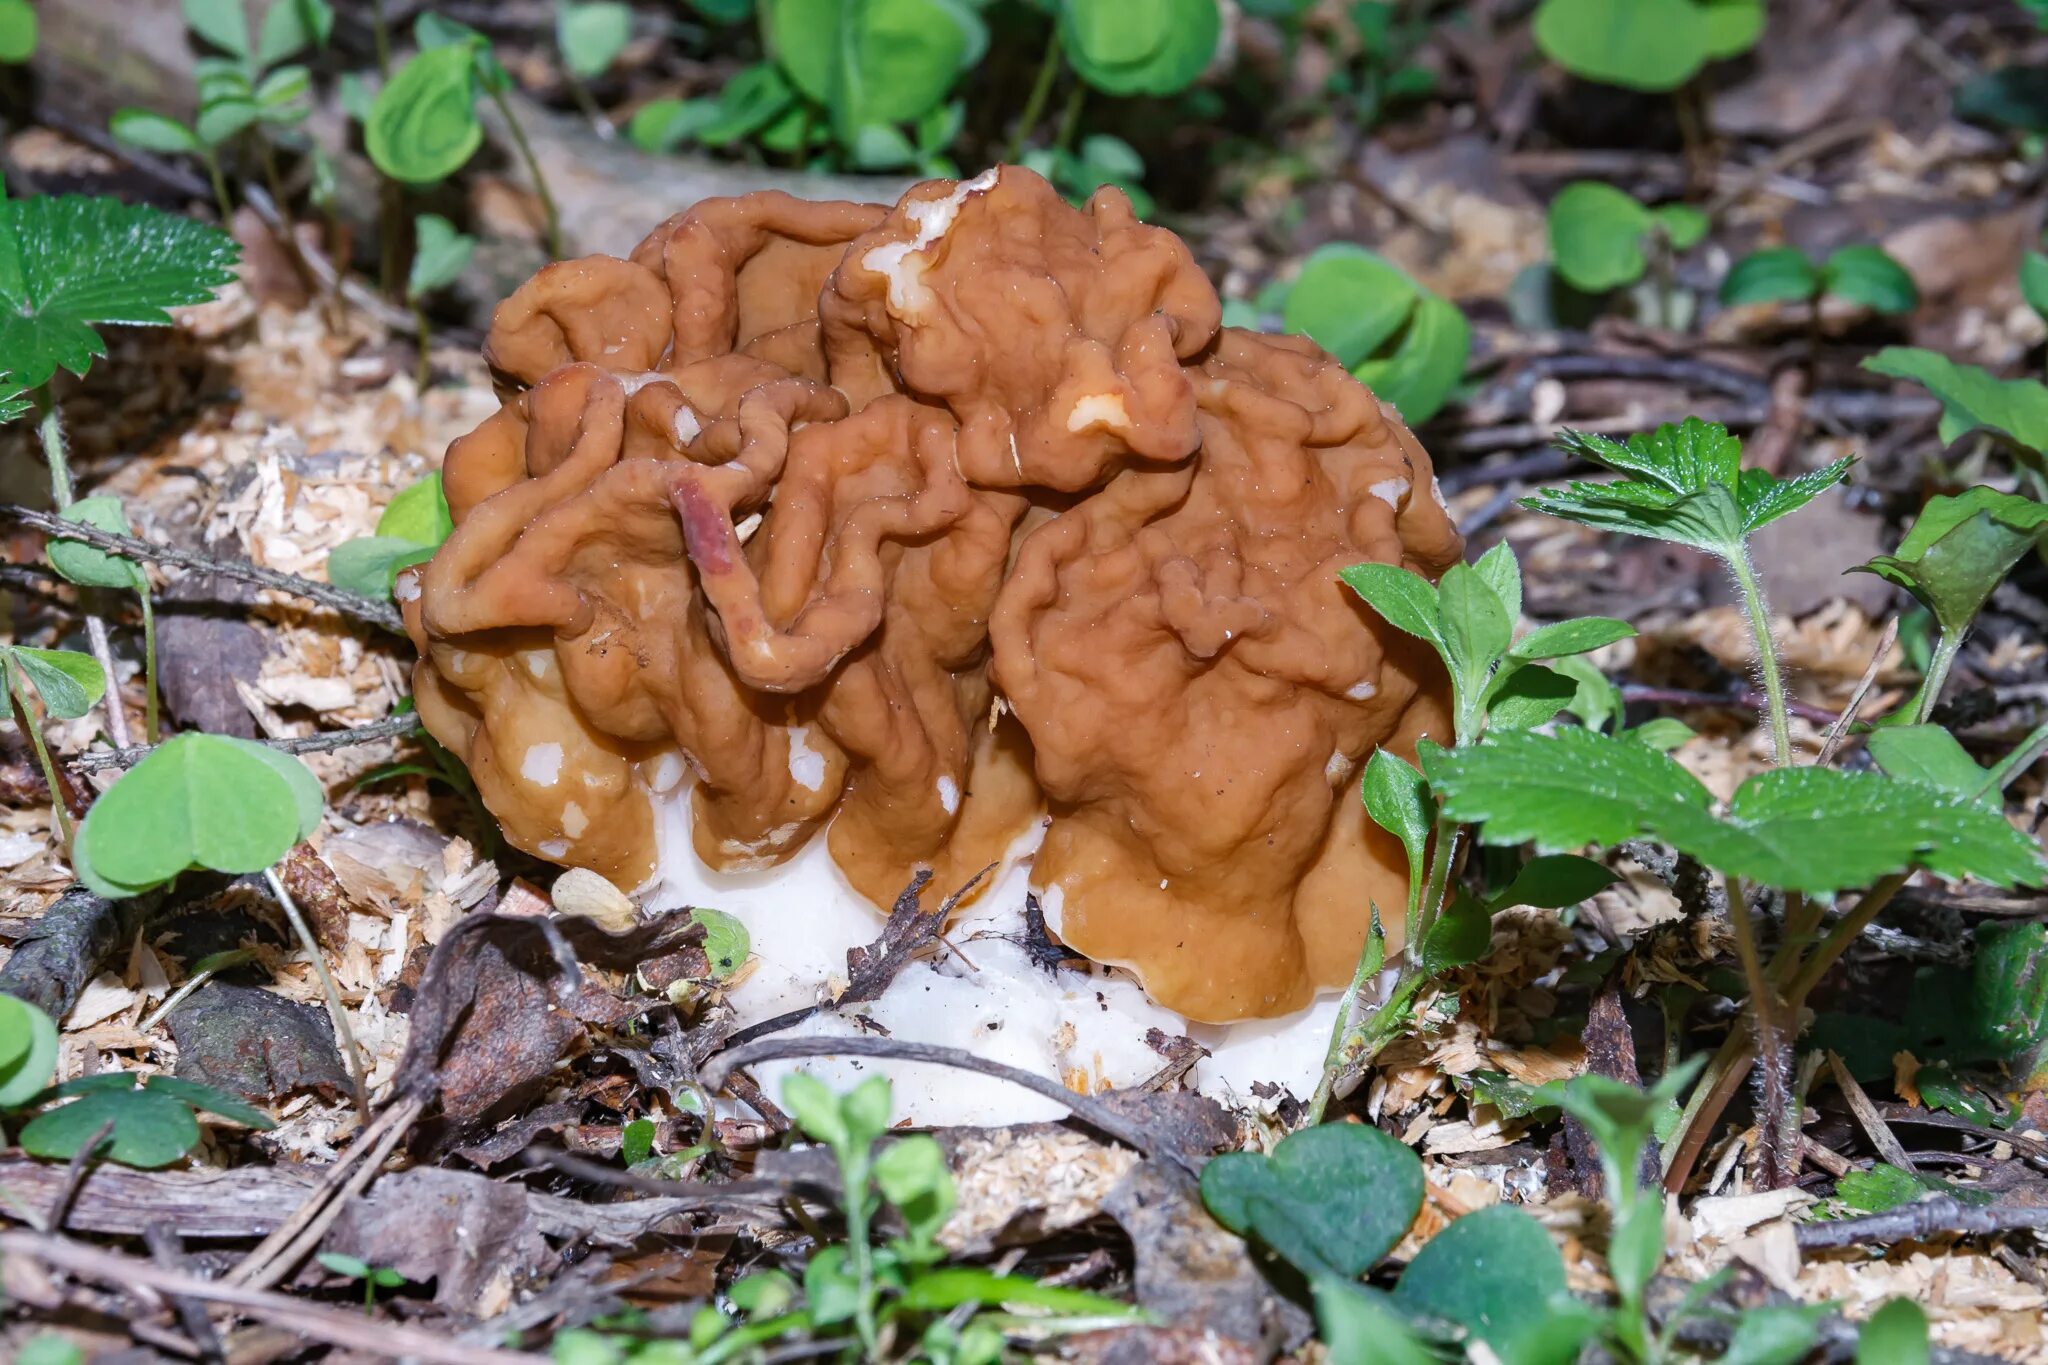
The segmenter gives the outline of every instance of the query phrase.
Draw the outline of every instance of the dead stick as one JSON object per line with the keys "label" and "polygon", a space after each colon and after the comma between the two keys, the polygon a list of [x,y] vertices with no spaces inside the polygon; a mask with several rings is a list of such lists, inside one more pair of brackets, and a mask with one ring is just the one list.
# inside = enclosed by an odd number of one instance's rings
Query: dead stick
{"label": "dead stick", "polygon": [[1885,1244],[1908,1240],[1923,1240],[1944,1234],[1982,1235],[2021,1230],[2048,1231],[2048,1207],[1996,1204],[1984,1207],[1969,1207],[1950,1196],[1940,1195],[1883,1213],[1810,1224],[1799,1227],[1796,1234],[1800,1250],[1832,1249],[1863,1244]]}
{"label": "dead stick", "polygon": [[[421,729],[417,715],[408,713],[344,730],[316,732],[310,735],[273,738],[256,741],[285,753],[298,754],[329,751],[403,737]],[[146,757],[158,746],[134,746],[126,748],[92,751],[64,761],[63,766],[77,772],[92,772],[115,767],[131,767]]]}

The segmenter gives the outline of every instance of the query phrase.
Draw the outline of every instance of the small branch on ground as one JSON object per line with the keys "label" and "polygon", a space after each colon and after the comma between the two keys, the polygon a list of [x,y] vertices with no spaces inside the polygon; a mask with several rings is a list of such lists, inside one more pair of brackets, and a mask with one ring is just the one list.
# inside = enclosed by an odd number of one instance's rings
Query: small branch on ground
{"label": "small branch on ground", "polygon": [[[310,735],[273,738],[257,741],[282,752],[293,754],[324,752],[407,736],[421,729],[417,715],[409,713],[342,730],[317,732]],[[134,746],[130,748],[92,751],[64,761],[64,766],[78,772],[93,772],[116,767],[130,767],[151,753],[156,746]]]}
{"label": "small branch on ground", "polygon": [[2048,1207],[2001,1203],[1984,1206],[1967,1206],[1951,1196],[1939,1195],[1881,1213],[1803,1225],[1797,1229],[1798,1246],[1804,1251],[1864,1245],[1887,1245],[1902,1241],[1922,1241],[1944,1235],[1984,1235],[2023,1230],[2048,1231]]}

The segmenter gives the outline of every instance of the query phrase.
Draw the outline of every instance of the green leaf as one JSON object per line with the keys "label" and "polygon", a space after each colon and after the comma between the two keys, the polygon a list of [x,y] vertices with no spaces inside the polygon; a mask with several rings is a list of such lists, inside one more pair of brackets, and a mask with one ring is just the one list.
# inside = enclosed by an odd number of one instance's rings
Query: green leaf
{"label": "green leaf", "polygon": [[268,1130],[276,1128],[276,1123],[268,1114],[237,1097],[215,1087],[168,1075],[150,1076],[142,1085],[145,1090],[168,1095],[199,1111],[210,1113],[256,1130]]}
{"label": "green leaf", "polygon": [[304,788],[288,776],[265,746],[221,736],[189,733],[173,737],[155,749],[94,803],[77,835],[80,878],[98,894],[116,899],[168,881],[187,868],[202,867],[225,872],[255,872],[275,864],[300,839],[305,823]]}
{"label": "green leaf", "polygon": [[1391,626],[1430,643],[1442,653],[1445,647],[1439,615],[1438,588],[1421,575],[1396,565],[1369,563],[1346,567],[1339,571],[1339,577]]}
{"label": "green leaf", "polygon": [[1438,605],[1443,655],[1463,697],[1477,697],[1483,690],[1495,664],[1502,658],[1511,643],[1513,623],[1500,596],[1473,567],[1459,562],[1448,569],[1438,584]]}
{"label": "green leaf", "polygon": [[1559,622],[1539,628],[1515,643],[1510,651],[1511,656],[1518,659],[1541,660],[1586,653],[1636,635],[1636,630],[1625,621],[1602,617],[1584,617]]}
{"label": "green leaf", "polygon": [[2048,924],[2036,922],[1987,925],[1978,931],[1976,957],[1972,964],[1966,1012],[1973,1033],[1985,1041],[1998,1060],[2005,1062],[2024,1090],[2048,1088]]}
{"label": "green leaf", "polygon": [[787,1273],[773,1268],[749,1273],[733,1281],[725,1295],[735,1308],[750,1318],[776,1316],[790,1309],[796,1302],[797,1284]]}
{"label": "green leaf", "polygon": [[1434,805],[1419,771],[1389,750],[1380,747],[1368,759],[1362,783],[1363,800],[1370,819],[1401,841],[1406,854],[1412,886],[1421,882],[1425,874],[1427,845],[1434,818]]}
{"label": "green leaf", "polygon": [[1740,1315],[1727,1347],[1720,1357],[1720,1365],[1794,1365],[1811,1350],[1817,1337],[1819,1320],[1829,1312],[1829,1305],[1752,1307]]}
{"label": "green leaf", "polygon": [[203,145],[194,131],[176,120],[152,111],[136,108],[124,108],[114,112],[109,121],[109,132],[121,143],[147,151],[175,154],[196,154],[202,151]]}
{"label": "green leaf", "polygon": [[60,1042],[57,1025],[40,1008],[0,992],[0,1113],[27,1104],[46,1087],[57,1065]]}
{"label": "green leaf", "polygon": [[[149,583],[141,566],[127,558],[75,541],[54,538],[46,549],[51,566],[68,581],[83,586],[146,592]],[[63,517],[113,534],[133,535],[118,496],[98,495],[78,500],[62,512]]]}
{"label": "green leaf", "polygon": [[201,142],[210,147],[217,147],[247,130],[261,119],[263,111],[252,96],[235,95],[209,100],[202,105],[195,120],[194,129]]}
{"label": "green leaf", "polygon": [[839,1108],[844,1120],[850,1146],[864,1152],[889,1129],[892,1116],[892,1091],[887,1077],[875,1076],[860,1082],[839,1101]]}
{"label": "green leaf", "polygon": [[1527,1212],[1509,1205],[1494,1205],[1456,1219],[1427,1242],[1405,1269],[1392,1295],[1396,1305],[1413,1315],[1447,1321],[1465,1329],[1469,1340],[1484,1342],[1504,1359],[1512,1359],[1511,1344],[1539,1325],[1568,1294],[1563,1258],[1547,1232]]}
{"label": "green leaf", "polygon": [[917,148],[900,128],[888,125],[870,125],[856,130],[852,142],[853,161],[864,170],[888,170],[913,164],[918,156]]}
{"label": "green leaf", "polygon": [[16,1365],[84,1365],[85,1358],[79,1347],[67,1339],[54,1333],[44,1332],[29,1339],[21,1348]]}
{"label": "green leaf", "polygon": [[463,46],[473,50],[477,82],[487,91],[503,93],[514,88],[511,76],[496,57],[489,39],[476,28],[447,17],[432,8],[420,13],[414,27],[415,42],[422,50],[451,46]]}
{"label": "green leaf", "polygon": [[221,736],[229,743],[235,746],[246,756],[268,767],[285,781],[291,792],[298,821],[298,839],[303,840],[317,829],[325,809],[325,793],[317,777],[296,757],[256,741],[229,736]]}
{"label": "green leaf", "polygon": [[810,115],[796,107],[797,94],[779,67],[771,63],[760,63],[740,70],[721,90],[714,104],[714,116],[696,129],[694,135],[704,145],[725,146],[764,129],[784,115],[797,115],[807,121]]}
{"label": "green leaf", "polygon": [[1885,1302],[1864,1323],[1859,1332],[1854,1365],[1927,1365],[1931,1357],[1928,1324],[1924,1313],[1911,1298],[1894,1298]]}
{"label": "green leaf", "polygon": [[366,597],[389,598],[397,575],[402,570],[424,562],[432,557],[435,548],[407,539],[375,535],[343,542],[330,552],[327,565],[328,580],[334,585]]}
{"label": "green leaf", "polygon": [[0,259],[19,263],[19,272],[0,268],[0,359],[13,381],[32,389],[46,383],[58,367],[83,376],[93,359],[107,354],[96,324],[167,325],[169,308],[201,302],[232,279],[238,249],[231,237],[215,228],[142,205],[128,205],[113,199],[66,195],[0,201]]}
{"label": "green leaf", "polygon": [[1621,731],[1619,737],[1628,741],[1642,744],[1667,753],[1693,738],[1696,732],[1683,722],[1671,717],[1659,717]]}
{"label": "green leaf", "polygon": [[257,50],[257,66],[267,68],[314,47],[325,47],[334,26],[335,12],[328,0],[272,0],[263,20]]}
{"label": "green leaf", "polygon": [[[452,284],[467,266],[477,245],[476,238],[460,233],[447,219],[427,212],[415,217],[415,252],[409,271],[406,288],[408,300],[416,302],[424,296]],[[378,535],[394,534],[380,521]]]}
{"label": "green leaf", "polygon": [[285,111],[281,107],[289,104],[307,94],[311,87],[311,73],[304,65],[291,65],[276,69],[268,74],[254,92],[255,101],[266,110],[265,118],[274,118],[281,113],[289,114],[289,121],[296,121],[304,115],[304,109]]}
{"label": "green leaf", "polygon": [[25,395],[21,386],[10,381],[4,375],[0,375],[0,424],[11,422],[25,415],[32,410],[33,404]]}
{"label": "green leaf", "polygon": [[1460,888],[1431,925],[1421,945],[1421,964],[1425,973],[1434,976],[1479,960],[1486,955],[1491,943],[1491,914],[1487,907]]}
{"label": "green leaf", "polygon": [[628,5],[607,0],[591,3],[563,3],[557,8],[556,27],[557,42],[566,63],[573,74],[585,81],[600,76],[610,68],[631,38],[632,12]]}
{"label": "green leaf", "polygon": [[1578,682],[1545,665],[1510,662],[1496,677],[1486,694],[1487,728],[1497,731],[1532,729],[1548,723],[1573,702],[1581,687]]}
{"label": "green leaf", "polygon": [[1380,1130],[1357,1124],[1336,1124],[1297,1131],[1279,1142],[1270,1156],[1244,1152],[1227,1153],[1210,1160],[1201,1173],[1201,1196],[1211,1215],[1232,1232],[1255,1239],[1310,1278],[1326,1274],[1352,1280],[1379,1262],[1397,1243],[1419,1211],[1423,1193],[1422,1164],[1414,1152]]}
{"label": "green leaf", "polygon": [[2029,552],[2048,543],[2048,504],[1978,485],[1959,495],[1931,498],[1893,555],[1878,556],[1854,570],[1873,573],[1908,590],[1932,612],[1943,631],[1953,634],[1964,632],[2005,575]]}
{"label": "green leaf", "polygon": [[850,1131],[841,1112],[839,1101],[824,1083],[806,1073],[796,1072],[785,1079],[781,1093],[783,1104],[807,1136],[836,1150],[849,1146]]}
{"label": "green leaf", "polygon": [[1311,1281],[1319,1333],[1327,1348],[1331,1365],[1439,1365],[1439,1358],[1416,1335],[1385,1295],[1350,1282],[1349,1277],[1319,1276]]}
{"label": "green leaf", "polygon": [[1222,17],[1216,0],[1059,0],[1060,33],[1070,62],[1086,83],[1113,95],[1172,95],[1186,89],[1207,69],[1222,35]]}
{"label": "green leaf", "polygon": [[1659,227],[1674,251],[1685,251],[1696,245],[1705,238],[1711,226],[1711,220],[1705,212],[1683,203],[1673,203],[1654,208],[1649,211],[1654,226]]}
{"label": "green leaf", "polygon": [[1871,732],[1866,744],[1877,765],[1890,777],[1916,782],[1971,799],[1982,799],[1995,806],[2000,800],[1997,790],[1986,791],[1990,776],[1944,727],[1923,724],[1894,726]]}
{"label": "green leaf", "polygon": [[466,42],[428,48],[416,54],[377,94],[364,127],[366,151],[381,172],[406,184],[431,184],[446,178],[467,162],[481,144],[483,135],[474,108],[478,48]]}
{"label": "green leaf", "polygon": [[1512,548],[1505,539],[1497,543],[1472,564],[1473,569],[1497,594],[1511,622],[1518,620],[1522,611],[1523,589],[1520,567]]}
{"label": "green leaf", "polygon": [[1688,82],[1712,54],[1712,43],[1726,36],[1692,0],[1542,0],[1532,24],[1536,42],[1544,54],[1577,77],[1642,91],[1671,91]]}
{"label": "green leaf", "polygon": [[751,952],[750,936],[744,924],[731,915],[713,909],[695,908],[690,911],[694,922],[703,926],[705,931],[704,945],[713,978],[722,980],[732,977],[745,963]]}
{"label": "green leaf", "polygon": [[656,1126],[652,1120],[644,1117],[632,1120],[623,1126],[621,1137],[621,1157],[629,1167],[648,1160],[653,1156]]}
{"label": "green leaf", "polygon": [[1764,0],[1699,0],[1704,22],[1703,34],[1708,57],[1717,60],[1738,56],[1753,47],[1761,36],[1766,21]]}
{"label": "green leaf", "polygon": [[1589,729],[1600,731],[1624,713],[1625,705],[1620,689],[1598,668],[1582,656],[1567,656],[1554,662],[1551,669],[1575,682],[1576,692],[1565,709],[1578,717]]}
{"label": "green leaf", "polygon": [[38,41],[38,24],[36,12],[29,0],[0,0],[0,63],[16,64],[25,63],[33,56]]}
{"label": "green leaf", "polygon": [[1720,289],[1721,302],[1730,306],[1771,302],[1805,301],[1816,297],[1823,289],[1823,275],[1804,252],[1793,246],[1760,249],[1736,262],[1724,279]]}
{"label": "green leaf", "polygon": [[77,719],[89,713],[105,693],[107,680],[98,662],[90,655],[68,651],[43,650],[24,646],[5,646],[4,651],[9,660],[31,684],[49,712],[62,719]]}
{"label": "green leaf", "polygon": [[92,1093],[37,1115],[18,1134],[21,1147],[35,1156],[69,1160],[91,1142],[97,1132],[110,1121],[114,1127],[104,1151],[115,1162],[144,1169],[159,1168],[179,1159],[199,1143],[201,1132],[192,1110],[175,1098],[155,1091],[128,1089]]}
{"label": "green leaf", "polygon": [[237,58],[246,59],[251,55],[250,37],[242,0],[183,0],[182,7],[187,27],[202,38]]}
{"label": "green leaf", "polygon": [[1934,351],[1908,347],[1888,347],[1865,359],[1862,367],[1880,374],[1920,383],[1945,404],[1939,439],[1950,444],[1978,427],[2003,434],[2030,451],[2048,450],[2048,387],[2034,380],[1999,380],[1977,366],[1962,365]]}
{"label": "green leaf", "polygon": [[851,1320],[859,1310],[863,1297],[860,1285],[846,1266],[846,1247],[836,1244],[827,1246],[812,1256],[803,1273],[804,1296],[813,1325],[822,1327]]}
{"label": "green leaf", "polygon": [[2018,276],[2022,295],[2029,307],[2042,317],[2048,318],[2048,256],[2040,252],[2031,251],[2024,254]]}
{"label": "green leaf", "polygon": [[1836,1198],[1852,1209],[1869,1213],[1885,1212],[1914,1202],[1928,1193],[1928,1188],[1919,1177],[1899,1167],[1880,1162],[1865,1170],[1851,1170],[1838,1179],[1834,1193]]}
{"label": "green leaf", "polygon": [[337,1252],[321,1252],[316,1257],[318,1263],[333,1273],[354,1280],[364,1280],[369,1277],[371,1268],[367,1262],[357,1257]]}
{"label": "green leaf", "polygon": [[1822,287],[1827,294],[1868,307],[1880,313],[1908,313],[1918,306],[1919,295],[1912,277],[1899,262],[1876,245],[1860,244],[1842,247],[1831,254],[1821,268]]}
{"label": "green leaf", "polygon": [[1408,424],[1419,427],[1438,414],[1462,378],[1471,343],[1470,327],[1459,307],[1432,294],[1422,294],[1393,355],[1368,360],[1353,368],[1353,374],[1381,399],[1394,406]]}
{"label": "green leaf", "polygon": [[987,31],[978,14],[962,0],[763,0],[763,29],[770,50],[794,86],[829,111],[835,132],[849,145],[862,127],[912,122],[943,103],[959,72],[973,65],[987,46]]}
{"label": "green leaf", "polygon": [[1660,822],[1657,816],[1668,811],[1704,813],[1711,800],[1709,791],[1672,759],[1649,748],[1583,729],[1565,728],[1549,735],[1525,731],[1499,734],[1476,747],[1423,750],[1423,768],[1445,814],[1461,822],[1480,825],[1483,839],[1494,844],[1536,843],[1543,852],[1571,852],[1589,844],[1613,845],[1649,831]]}
{"label": "green leaf", "polygon": [[[1538,1089],[1538,1096],[1558,1104],[1588,1128],[1597,1146],[1611,1199],[1638,1189],[1637,1165],[1663,1114],[1675,1108],[1677,1098],[1704,1064],[1705,1056],[1696,1056],[1666,1073],[1648,1090],[1594,1074],[1582,1074],[1561,1085],[1554,1082]],[[1655,1211],[1653,1220],[1657,1226],[1650,1270],[1662,1255],[1662,1200],[1654,1197],[1640,1202]]]}
{"label": "green leaf", "polygon": [[1013,1304],[1040,1308],[1071,1316],[1129,1318],[1143,1315],[1143,1310],[1117,1300],[1079,1290],[1042,1284],[1029,1276],[999,1274],[979,1267],[959,1266],[921,1273],[906,1284],[898,1302],[908,1311],[942,1313],[967,1304]]}
{"label": "green leaf", "polygon": [[1405,273],[1371,252],[1344,242],[1320,246],[1308,257],[1287,296],[1282,316],[1286,331],[1310,337],[1347,368],[1355,367],[1395,335],[1413,314],[1420,291]]}
{"label": "green leaf", "polygon": [[1566,186],[1551,203],[1546,220],[1553,262],[1558,274],[1575,288],[1590,293],[1602,293],[1640,280],[1648,265],[1642,240],[1653,224],[1652,214],[1632,197],[1604,182],[1582,181]]}
{"label": "green leaf", "polygon": [[1575,854],[1549,854],[1532,858],[1522,866],[1509,886],[1492,898],[1490,908],[1497,911],[1516,906],[1559,909],[1580,904],[1618,881],[1618,875],[1602,864]]}
{"label": "green leaf", "polygon": [[626,133],[628,140],[641,150],[653,154],[665,153],[688,141],[719,116],[719,102],[712,98],[681,99],[669,97],[650,101],[640,107],[628,122]]}

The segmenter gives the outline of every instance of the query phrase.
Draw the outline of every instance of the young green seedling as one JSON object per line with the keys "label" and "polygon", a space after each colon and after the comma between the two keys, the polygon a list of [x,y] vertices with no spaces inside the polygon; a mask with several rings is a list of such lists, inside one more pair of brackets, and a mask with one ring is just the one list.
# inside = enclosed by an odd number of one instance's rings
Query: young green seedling
{"label": "young green seedling", "polygon": [[1095,191],[1105,185],[1113,185],[1125,192],[1141,219],[1153,213],[1156,204],[1141,183],[1146,169],[1141,156],[1126,141],[1106,134],[1093,134],[1082,138],[1076,151],[1034,148],[1022,154],[1022,164],[1048,178],[1071,202],[1082,206]]}
{"label": "young green seedling", "polygon": [[377,1289],[395,1289],[407,1283],[406,1277],[390,1267],[374,1266],[359,1258],[338,1252],[322,1252],[315,1257],[319,1264],[331,1272],[350,1280],[359,1281],[363,1286],[364,1309],[366,1313],[374,1311],[375,1297]]}
{"label": "young green seedling", "polygon": [[542,204],[547,251],[556,259],[564,254],[557,205],[529,141],[508,100],[513,82],[482,33],[428,11],[415,24],[416,55],[392,75],[372,101],[364,121],[365,149],[380,172],[403,185],[427,185],[440,182],[462,167],[481,145],[484,134],[475,109],[478,92],[487,95],[498,108]]}
{"label": "young green seedling", "polygon": [[1285,329],[1312,338],[1384,400],[1394,405],[1410,425],[1422,425],[1439,411],[1461,379],[1470,347],[1470,327],[1455,304],[1427,291],[1378,254],[1340,242],[1313,251],[1285,295],[1282,311]]}
{"label": "young green seedling", "polygon": [[629,5],[611,0],[589,0],[583,3],[559,0],[556,6],[555,37],[567,82],[578,105],[605,136],[611,135],[612,125],[588,90],[587,82],[603,76],[617,60],[632,36],[632,11]]}
{"label": "young green seedling", "polygon": [[65,806],[63,785],[30,705],[30,692],[40,699],[45,712],[60,719],[78,719],[89,713],[106,691],[106,677],[97,661],[87,655],[68,651],[44,650],[16,645],[0,645],[0,686],[6,691],[17,723],[30,740],[52,798],[60,844],[67,847],[73,842],[73,832]]}
{"label": "young green seedling", "polygon": [[1655,270],[1659,325],[1673,327],[1673,257],[1702,241],[1710,224],[1704,212],[1681,203],[1649,208],[1622,191],[1602,182],[1584,181],[1567,186],[1551,203],[1546,220],[1554,268],[1569,285],[1586,293],[1599,294],[1638,283],[1647,270]]}
{"label": "young green seedling", "polygon": [[90,1146],[123,1165],[147,1169],[163,1167],[187,1155],[199,1142],[202,1134],[195,1111],[204,1111],[257,1130],[268,1130],[277,1126],[265,1113],[214,1087],[166,1075],[154,1075],[141,1080],[132,1073],[113,1072],[81,1077],[61,1084],[38,1098],[43,1101],[69,1099],[71,1103],[45,1107],[20,1130],[19,1143],[30,1154],[55,1159],[72,1159]]}
{"label": "young green seedling", "polygon": [[430,355],[432,335],[424,304],[425,297],[453,283],[469,263],[476,246],[476,238],[460,233],[447,219],[435,214],[420,214],[415,220],[415,250],[406,285],[406,300],[417,326],[418,354],[416,384],[423,395],[431,381]]}
{"label": "young green seedling", "polygon": [[[81,543],[58,538],[50,541],[46,552],[52,567],[68,581],[81,586],[106,589],[124,589],[135,593],[140,606],[143,626],[146,743],[155,744],[160,739],[155,625],[151,585],[146,571],[135,561]],[[118,496],[99,495],[78,500],[62,512],[65,518],[105,531],[125,535],[133,534]],[[119,705],[119,700],[109,699],[109,708]]]}
{"label": "young green seedling", "polygon": [[35,10],[29,0],[0,0],[0,63],[23,64],[33,56],[38,38],[38,24]]}
{"label": "young green seedling", "polygon": [[1875,245],[1859,244],[1840,247],[1818,264],[1801,249],[1789,246],[1759,250],[1737,261],[1724,279],[1719,293],[1723,304],[1803,303],[1808,311],[1809,367],[1817,363],[1824,298],[1836,298],[1884,314],[1908,314],[1918,306],[1919,296],[1913,278],[1894,258]]}
{"label": "young green seedling", "polygon": [[1543,0],[1534,17],[1533,32],[1541,52],[1572,74],[1592,81],[1648,92],[1673,92],[1688,83],[1709,62],[1736,56],[1754,46],[1764,29],[1764,0]]}
{"label": "young green seedling", "polygon": [[1865,370],[1921,384],[1944,404],[1938,434],[1943,442],[1952,444],[1977,429],[1992,433],[2019,454],[2023,473],[2040,495],[2048,496],[2048,465],[2044,465],[2042,452],[2048,451],[2048,385],[2032,379],[2001,380],[1977,366],[1960,364],[1939,353],[1920,348],[1890,346],[1863,361]]}
{"label": "young green seedling", "polygon": [[452,531],[452,520],[437,471],[398,492],[381,515],[374,536],[346,541],[330,553],[327,568],[329,582],[366,596],[390,598],[398,572],[428,560]]}

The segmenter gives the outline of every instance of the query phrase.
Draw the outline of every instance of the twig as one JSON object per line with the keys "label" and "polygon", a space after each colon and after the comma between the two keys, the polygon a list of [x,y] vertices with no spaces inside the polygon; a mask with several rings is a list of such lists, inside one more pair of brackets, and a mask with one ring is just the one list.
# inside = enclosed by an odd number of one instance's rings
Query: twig
{"label": "twig", "polygon": [[1849,728],[1873,687],[1879,672],[1896,639],[1899,627],[1899,618],[1894,614],[1888,621],[1871,659],[1850,700],[1828,733],[1822,748],[1813,763],[1823,768],[1829,763],[1846,738]]}
{"label": "twig", "polygon": [[[221,1342],[203,1306],[189,1295],[167,1295],[183,1329],[193,1342],[204,1361],[219,1361],[225,1357]],[[181,1272],[190,1270],[181,1243],[174,1229],[164,1222],[154,1222],[143,1230],[143,1239],[154,1261],[164,1269]]]}
{"label": "twig", "polygon": [[1742,171],[1738,180],[1724,186],[1710,199],[1704,211],[1711,218],[1717,218],[1733,205],[1764,186],[1774,178],[1801,162],[1868,135],[1881,127],[1881,119],[1860,117],[1816,130],[1786,144],[1754,166]]}
{"label": "twig", "polygon": [[19,505],[0,503],[0,518],[14,521],[59,539],[71,540],[129,558],[206,573],[288,593],[322,605],[341,614],[396,633],[403,633],[403,624],[396,607],[325,583],[264,568],[244,560],[217,557],[167,546],[136,537],[113,533]]}
{"label": "twig", "polygon": [[343,1312],[273,1293],[201,1278],[60,1237],[18,1231],[0,1232],[0,1254],[20,1257],[122,1289],[142,1288],[156,1293],[233,1306],[246,1315],[328,1343],[381,1358],[408,1357],[435,1365],[549,1365],[548,1357],[488,1347],[464,1345],[441,1334],[365,1316],[359,1312]]}
{"label": "twig", "polygon": [[1881,1213],[1803,1225],[1795,1233],[1801,1251],[1927,1239],[1945,1234],[1980,1235],[2021,1230],[2048,1231],[2048,1207],[2001,1204],[1979,1207],[1966,1206],[1951,1196],[1939,1195]]}
{"label": "twig", "polygon": [[[311,735],[274,738],[257,741],[285,753],[298,754],[324,752],[406,736],[421,729],[417,714],[406,714],[343,730],[317,732]],[[64,766],[78,772],[93,772],[109,768],[133,766],[153,751],[154,746],[134,746],[130,748],[92,751],[67,760]]]}
{"label": "twig", "polygon": [[74,1152],[66,1168],[65,1180],[45,1217],[45,1231],[61,1232],[96,1153],[113,1131],[115,1121],[109,1117],[91,1138]]}
{"label": "twig", "polygon": [[1888,1127],[1872,1102],[1836,1052],[1829,1050],[1826,1057],[1832,1074],[1852,1113],[1884,1161],[1910,1173],[1917,1169],[1902,1145]]}
{"label": "twig", "polygon": [[320,1184],[288,1219],[277,1227],[225,1277],[227,1281],[260,1290],[270,1288],[292,1270],[317,1243],[351,1197],[363,1191],[424,1106],[420,1099],[408,1097],[395,1103],[360,1133],[352,1150],[328,1168]]}
{"label": "twig", "polygon": [[338,1041],[347,1058],[352,1079],[354,1100],[359,1122],[366,1128],[370,1122],[368,1089],[362,1051],[350,1027],[345,1006],[326,963],[323,950],[273,865],[265,869],[265,878],[308,957],[322,988]]}
{"label": "twig", "polygon": [[1070,1090],[1058,1082],[960,1049],[875,1037],[768,1039],[725,1050],[708,1059],[700,1073],[706,1087],[716,1091],[730,1071],[768,1061],[805,1057],[857,1056],[936,1064],[998,1078],[1019,1086],[1067,1107],[1078,1120],[1147,1156],[1174,1155],[1140,1125],[1097,1099]]}

